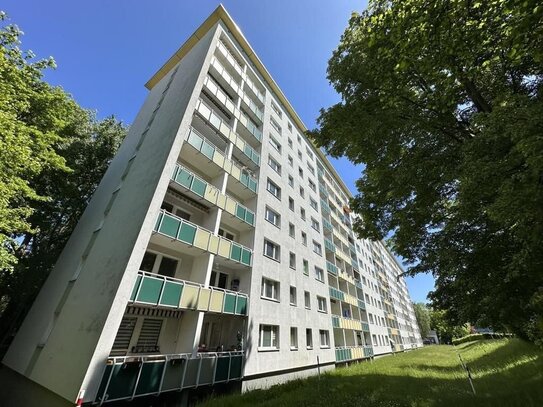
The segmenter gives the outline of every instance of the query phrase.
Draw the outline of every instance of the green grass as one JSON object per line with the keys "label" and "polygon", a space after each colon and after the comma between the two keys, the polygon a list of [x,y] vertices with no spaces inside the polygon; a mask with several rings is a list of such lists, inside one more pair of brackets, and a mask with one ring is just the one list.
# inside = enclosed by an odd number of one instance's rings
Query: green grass
{"label": "green grass", "polygon": [[[530,344],[517,339],[502,339],[469,342],[456,346],[431,346],[418,350],[381,358],[371,362],[365,362],[336,370],[322,376],[320,380],[315,377],[291,382],[268,389],[211,399],[201,405],[206,407],[279,406],[321,406],[325,407],[348,406],[450,406],[458,407],[469,406],[543,406],[543,351]],[[471,371],[477,395],[473,395],[465,372],[460,365],[456,351],[460,352]]]}

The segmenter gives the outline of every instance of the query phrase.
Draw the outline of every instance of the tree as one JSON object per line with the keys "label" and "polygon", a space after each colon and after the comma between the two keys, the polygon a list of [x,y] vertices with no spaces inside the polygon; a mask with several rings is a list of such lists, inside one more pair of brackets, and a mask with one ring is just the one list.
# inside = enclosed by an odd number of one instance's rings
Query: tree
{"label": "tree", "polygon": [[450,323],[450,319],[447,315],[447,312],[442,310],[430,310],[429,314],[430,320],[430,325],[434,331],[435,330],[440,342],[444,344],[448,344],[452,343],[452,339],[460,338],[469,334],[470,333],[470,329],[468,324],[458,325],[454,325]]}
{"label": "tree", "polygon": [[[62,88],[52,87],[41,79],[42,70],[53,65],[52,59],[45,63],[34,63],[30,69],[24,53],[16,49],[21,33],[14,25],[5,27],[0,33],[4,54],[14,54],[16,58],[4,57],[0,70],[0,160],[1,176],[8,174],[11,167],[20,171],[0,185],[0,197],[11,198],[5,201],[0,198],[0,211],[0,231],[4,240],[2,246],[4,262],[0,264],[0,355],[5,350],[52,268],[81,216],[126,133],[127,128],[113,117],[97,120],[94,112],[81,108]],[[40,134],[45,134],[49,144],[39,141]],[[4,188],[11,195],[1,195]],[[21,70],[29,70],[31,74],[23,74]],[[46,153],[40,152],[46,144]],[[6,151],[16,151],[8,156]],[[11,93],[1,92],[7,88]],[[15,215],[19,216],[14,224]]]}
{"label": "tree", "polygon": [[434,306],[447,310],[446,317],[456,324],[468,321],[500,329],[505,326],[521,336],[536,340],[543,337],[543,119],[543,9],[538,1],[492,0],[486,2],[458,0],[408,0],[400,2],[373,0],[363,14],[354,14],[329,62],[328,78],[341,97],[340,102],[320,112],[317,129],[307,133],[333,157],[345,155],[352,161],[366,166],[357,186],[359,192],[351,202],[352,208],[362,216],[354,228],[361,237],[375,239],[389,236],[392,249],[410,265],[408,274],[434,273],[437,287],[430,297]]}
{"label": "tree", "polygon": [[425,303],[413,303],[416,319],[419,327],[420,333],[422,338],[427,338],[430,330],[430,312]]}

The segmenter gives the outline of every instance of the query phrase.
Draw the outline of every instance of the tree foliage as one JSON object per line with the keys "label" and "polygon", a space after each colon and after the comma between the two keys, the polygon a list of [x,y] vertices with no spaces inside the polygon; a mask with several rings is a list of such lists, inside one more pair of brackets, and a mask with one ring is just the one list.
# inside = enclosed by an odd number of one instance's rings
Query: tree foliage
{"label": "tree foliage", "polygon": [[55,66],[52,58],[32,63],[33,55],[18,48],[21,32],[15,25],[6,25],[0,29],[0,178],[0,310],[0,347],[4,348],[22,320],[65,245],[127,131],[127,127],[112,117],[97,121],[94,112],[82,108],[61,88],[51,86],[42,80],[43,69]]}
{"label": "tree foliage", "polygon": [[337,49],[329,61],[328,78],[342,99],[339,103],[321,111],[317,129],[308,134],[332,156],[346,156],[355,163],[367,165],[357,184],[359,193],[350,204],[363,218],[354,227],[362,237],[378,239],[391,235],[392,249],[410,264],[409,273],[432,272],[436,278],[436,288],[430,297],[436,307],[448,310],[446,316],[453,322],[469,321],[499,328],[506,326],[521,336],[536,340],[543,336],[543,98],[542,89],[543,47],[543,8],[538,1],[499,0],[479,1],[453,0],[416,0],[397,1],[375,0],[364,13],[353,15]]}
{"label": "tree foliage", "polygon": [[447,316],[447,311],[433,309],[429,311],[430,323],[431,328],[435,330],[440,342],[444,344],[451,344],[453,339],[464,337],[470,333],[470,328],[468,324],[451,324],[451,318]]}
{"label": "tree foliage", "polygon": [[414,303],[413,305],[416,318],[419,327],[420,333],[422,338],[426,338],[431,328],[430,325],[430,311],[426,305],[426,304],[418,302],[420,303]]}

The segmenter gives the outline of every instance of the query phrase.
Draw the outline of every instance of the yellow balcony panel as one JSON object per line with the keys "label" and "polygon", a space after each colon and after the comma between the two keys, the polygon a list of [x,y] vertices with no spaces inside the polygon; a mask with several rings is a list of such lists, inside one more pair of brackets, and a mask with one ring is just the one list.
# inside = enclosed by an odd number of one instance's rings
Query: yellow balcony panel
{"label": "yellow balcony panel", "polygon": [[231,198],[227,196],[226,199],[225,210],[229,213],[235,215],[236,211],[236,201],[235,201]]}
{"label": "yellow balcony panel", "polygon": [[182,296],[180,302],[180,308],[191,309],[196,309],[198,300],[199,287],[195,286],[187,285],[184,288]]}
{"label": "yellow balcony panel", "polygon": [[222,133],[225,137],[230,138],[231,130],[229,126],[223,122],[222,121],[219,129],[220,133]]}
{"label": "yellow balcony panel", "polygon": [[222,308],[224,299],[224,292],[215,290],[212,290],[211,294],[211,298],[209,307],[209,311],[220,313],[222,312]]}
{"label": "yellow balcony panel", "polygon": [[220,195],[218,190],[212,186],[208,184],[208,186],[207,186],[204,194],[204,198],[208,201],[214,204],[217,204],[217,200]]}
{"label": "yellow balcony panel", "polygon": [[215,153],[213,156],[213,162],[222,168],[224,167],[225,159],[224,155],[221,153],[217,151],[215,151]]}
{"label": "yellow balcony panel", "polygon": [[224,209],[226,204],[227,198],[225,195],[221,194],[219,194],[217,200],[216,204],[219,208]]}
{"label": "yellow balcony panel", "polygon": [[239,180],[241,176],[241,172],[240,168],[234,165],[232,165],[230,172],[231,175],[235,178]]}
{"label": "yellow balcony panel", "polygon": [[228,258],[230,257],[231,246],[231,242],[225,239],[220,239],[219,243],[218,254],[219,255],[223,257]]}
{"label": "yellow balcony panel", "polygon": [[214,235],[210,235],[209,243],[208,247],[208,251],[215,254],[218,252],[219,243],[220,239],[219,237]]}
{"label": "yellow balcony panel", "polygon": [[194,246],[203,250],[208,250],[208,246],[211,234],[207,231],[206,231],[199,228],[197,229],[194,241]]}
{"label": "yellow balcony panel", "polygon": [[199,294],[197,309],[200,311],[208,311],[209,308],[209,304],[211,296],[211,289],[201,288],[200,291],[200,296]]}

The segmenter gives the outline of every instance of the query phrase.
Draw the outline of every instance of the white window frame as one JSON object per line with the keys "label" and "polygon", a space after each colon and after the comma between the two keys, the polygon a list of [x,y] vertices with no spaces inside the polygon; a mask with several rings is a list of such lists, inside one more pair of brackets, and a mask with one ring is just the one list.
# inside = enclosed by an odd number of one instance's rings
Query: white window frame
{"label": "white window frame", "polygon": [[293,350],[298,350],[298,331],[297,327],[290,327],[290,339],[289,337],[290,345],[290,350],[295,351]]}
{"label": "white window frame", "polygon": [[317,299],[318,311],[324,313],[328,313],[328,310],[327,301],[325,297],[322,297],[317,295]]}
{"label": "white window frame", "polygon": [[320,348],[330,348],[330,340],[329,331],[327,330],[319,330],[320,346]]}
{"label": "white window frame", "polygon": [[[313,342],[312,329],[310,328],[306,328],[306,348],[309,349],[313,349]],[[308,339],[309,337],[309,341]]]}
{"label": "white window frame", "polygon": [[[289,293],[289,302],[291,306],[297,306],[297,290],[295,286],[290,286]],[[294,297],[294,301],[292,301],[293,299]]]}
{"label": "white window frame", "polygon": [[[260,324],[259,329],[259,344],[258,351],[275,350],[279,350],[279,325]],[[264,341],[264,335],[266,331],[269,331],[270,337],[270,344],[265,346]]]}
{"label": "white window frame", "polygon": [[[277,244],[265,238],[264,241],[264,249],[263,254],[264,256],[269,258],[278,262],[280,262],[280,245]],[[267,249],[268,245],[272,248],[272,255],[271,255],[267,253]]]}
{"label": "white window frame", "polygon": [[266,187],[267,191],[271,193],[273,196],[279,200],[281,200],[281,188],[274,182],[269,178],[268,177]]}
{"label": "white window frame", "polygon": [[304,291],[304,305],[305,309],[311,310],[311,296],[309,291]]}
{"label": "white window frame", "polygon": [[[261,298],[264,299],[273,301],[280,302],[280,282],[264,277],[262,277],[261,290]],[[271,296],[267,296],[268,287],[272,288],[271,289]]]}
{"label": "white window frame", "polygon": [[[269,207],[267,205],[265,208],[265,220],[267,221],[278,228],[280,228],[281,220],[281,215]],[[271,217],[275,218],[275,222],[271,219],[270,219],[269,215],[271,215]]]}
{"label": "white window frame", "polygon": [[318,255],[322,256],[322,245],[316,241],[314,239],[313,242],[313,249],[314,253],[318,254]]}
{"label": "white window frame", "polygon": [[269,167],[273,169],[276,173],[280,175],[281,173],[281,166],[279,163],[273,156],[269,155],[268,156],[268,163]]}

